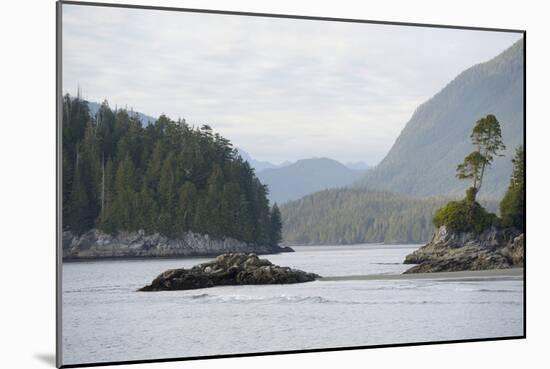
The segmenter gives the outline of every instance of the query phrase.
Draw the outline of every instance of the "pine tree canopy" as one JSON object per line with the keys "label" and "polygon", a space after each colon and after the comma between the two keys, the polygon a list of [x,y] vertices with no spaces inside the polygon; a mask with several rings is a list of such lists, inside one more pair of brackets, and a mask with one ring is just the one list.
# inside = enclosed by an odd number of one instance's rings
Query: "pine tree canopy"
{"label": "pine tree canopy", "polygon": [[121,231],[144,230],[148,233],[158,232],[169,237],[177,237],[189,231],[208,235],[217,238],[231,237],[246,242],[260,244],[275,244],[280,241],[281,223],[278,208],[270,209],[266,188],[258,179],[249,164],[241,158],[228,140],[213,131],[210,126],[191,127],[184,120],[174,121],[163,115],[153,124],[143,127],[139,119],[124,110],[112,110],[105,100],[95,116],[91,116],[86,101],[66,95],[63,101],[63,228],[80,234],[95,227],[111,235]]}

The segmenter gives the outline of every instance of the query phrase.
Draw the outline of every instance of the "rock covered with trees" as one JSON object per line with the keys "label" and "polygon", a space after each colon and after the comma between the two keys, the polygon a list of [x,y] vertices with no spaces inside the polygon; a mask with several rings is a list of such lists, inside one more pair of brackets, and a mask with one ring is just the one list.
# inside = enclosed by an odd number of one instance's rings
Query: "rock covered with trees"
{"label": "rock covered with trees", "polygon": [[163,115],[154,123],[144,127],[136,116],[123,109],[112,110],[105,101],[94,116],[90,114],[87,101],[67,95],[63,100],[63,230],[78,236],[95,229],[105,234],[115,236],[121,232],[143,232],[148,235],[156,234],[176,241],[190,233],[204,235],[214,239],[230,238],[249,245],[277,245],[281,237],[281,223],[278,207],[270,208],[266,188],[258,179],[249,164],[241,158],[228,140],[216,133],[207,125],[195,127],[189,125],[182,119],[174,121]]}
{"label": "rock covered with trees", "polygon": [[481,188],[486,170],[505,147],[502,141],[502,136],[499,122],[494,115],[488,115],[477,121],[470,136],[475,149],[465,157],[463,163],[458,164],[456,176],[461,180],[472,180],[472,185],[466,190],[466,196],[463,200],[450,202],[444,207],[437,210],[433,220],[436,227],[446,226],[453,231],[462,232],[474,231],[478,233],[492,226],[497,224],[497,216],[486,211],[475,199]]}
{"label": "rock covered with trees", "polygon": [[457,168],[457,178],[471,180],[472,184],[466,192],[466,197],[460,201],[453,201],[436,211],[433,221],[437,229],[430,242],[406,257],[405,264],[418,264],[405,272],[409,273],[493,269],[516,267],[522,267],[524,263],[525,241],[525,158],[523,146],[518,147],[513,161],[513,170],[508,189],[500,204],[500,217],[488,211],[476,201],[476,196],[482,185],[485,171],[504,147],[499,123],[494,115],[489,115],[477,121],[471,135],[475,150],[465,157],[464,161]]}
{"label": "rock covered with trees", "polygon": [[150,285],[145,286],[138,291],[186,290],[218,286],[235,285],[274,284],[290,284],[308,282],[317,279],[318,275],[287,267],[278,266],[265,259],[260,259],[256,254],[230,253],[220,255],[210,262],[197,265],[189,269],[174,269],[165,271],[155,278]]}

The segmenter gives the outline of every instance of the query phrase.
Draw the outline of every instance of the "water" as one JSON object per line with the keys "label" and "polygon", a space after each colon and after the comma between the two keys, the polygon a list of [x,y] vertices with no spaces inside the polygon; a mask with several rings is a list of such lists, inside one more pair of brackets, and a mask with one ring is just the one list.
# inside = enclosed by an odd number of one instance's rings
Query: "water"
{"label": "water", "polygon": [[[64,364],[151,359],[337,347],[512,336],[523,335],[523,280],[518,278],[478,281],[410,280],[384,281],[321,281],[292,285],[250,286],[229,286],[197,290],[148,293],[134,292],[166,269],[192,266],[208,259],[190,258],[182,259],[106,261],[70,263],[63,264],[63,352]],[[265,256],[275,264],[294,267],[325,276],[400,273],[409,267],[401,264],[404,257],[419,245],[320,246],[296,247],[297,252]]]}

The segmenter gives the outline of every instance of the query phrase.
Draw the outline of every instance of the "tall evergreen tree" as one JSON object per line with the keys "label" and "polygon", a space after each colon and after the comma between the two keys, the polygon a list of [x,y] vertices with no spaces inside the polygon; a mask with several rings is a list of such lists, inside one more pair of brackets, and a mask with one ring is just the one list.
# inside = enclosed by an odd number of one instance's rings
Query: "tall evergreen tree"
{"label": "tall evergreen tree", "polygon": [[445,225],[450,229],[461,232],[480,232],[498,223],[496,215],[488,212],[476,201],[476,197],[482,185],[485,171],[491,164],[496,156],[501,156],[500,151],[505,149],[502,139],[500,124],[494,115],[490,114],[476,122],[471,134],[472,143],[477,148],[465,157],[463,162],[457,166],[457,172],[456,176],[460,179],[472,179],[472,186],[466,190],[466,198],[461,201],[452,201],[436,211],[433,220],[434,225],[438,227]]}
{"label": "tall evergreen tree", "polygon": [[115,176],[114,191],[114,199],[112,209],[112,214],[115,218],[118,230],[124,230],[131,231],[136,230],[135,224],[137,212],[137,196],[133,185],[135,180],[135,169],[133,163],[128,154],[119,163]]}
{"label": "tall evergreen tree", "polygon": [[278,245],[282,240],[282,220],[280,210],[276,202],[271,209],[270,218],[270,243],[273,245]]}
{"label": "tall evergreen tree", "polygon": [[88,210],[89,200],[84,182],[82,178],[81,171],[78,165],[77,165],[74,171],[74,177],[72,183],[71,196],[70,201],[66,216],[64,217],[66,225],[72,230],[78,233],[82,233],[90,228],[89,208]]}
{"label": "tall evergreen tree", "polygon": [[503,224],[507,226],[513,226],[521,230],[525,230],[525,154],[523,146],[519,146],[512,161],[513,163],[513,171],[511,177],[509,186],[500,204],[500,212]]}
{"label": "tall evergreen tree", "polygon": [[460,179],[470,179],[474,182],[468,192],[468,197],[471,201],[475,201],[476,195],[482,186],[484,174],[487,167],[491,165],[495,156],[502,156],[499,152],[505,149],[502,139],[500,124],[494,115],[490,114],[485,117],[477,121],[470,136],[473,144],[477,149],[465,157],[464,162],[457,166],[457,177]]}
{"label": "tall evergreen tree", "polygon": [[186,181],[181,187],[179,192],[178,211],[178,225],[181,231],[185,232],[193,229],[193,215],[196,211],[197,191],[195,186],[191,181]]}

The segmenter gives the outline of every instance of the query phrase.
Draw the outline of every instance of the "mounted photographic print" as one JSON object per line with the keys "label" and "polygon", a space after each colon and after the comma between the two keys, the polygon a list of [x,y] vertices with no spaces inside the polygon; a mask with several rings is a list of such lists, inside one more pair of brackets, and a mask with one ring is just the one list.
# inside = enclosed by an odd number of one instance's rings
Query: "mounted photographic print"
{"label": "mounted photographic print", "polygon": [[525,31],[217,11],[90,3],[58,2],[57,88],[58,134],[57,365],[63,367],[361,348],[525,337]]}

